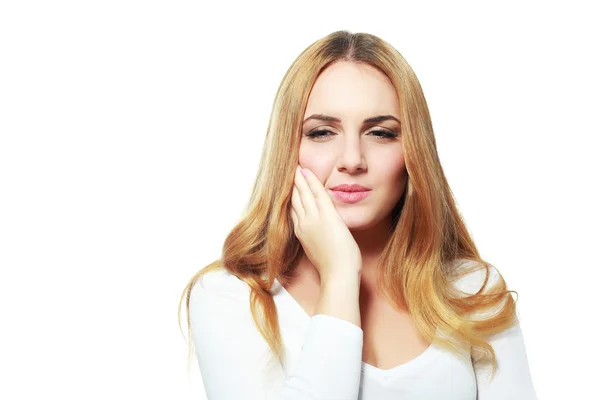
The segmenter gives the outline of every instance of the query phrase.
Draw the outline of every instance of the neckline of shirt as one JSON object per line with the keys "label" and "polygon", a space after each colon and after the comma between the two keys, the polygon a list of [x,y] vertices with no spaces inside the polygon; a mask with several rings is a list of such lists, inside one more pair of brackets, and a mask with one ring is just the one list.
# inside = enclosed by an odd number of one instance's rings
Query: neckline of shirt
{"label": "neckline of shirt", "polygon": [[[395,378],[416,372],[424,367],[439,354],[441,350],[433,341],[425,350],[414,358],[406,362],[389,369],[381,369],[365,362],[361,360],[361,373],[365,375],[385,381],[389,381]],[[296,309],[295,313],[301,318],[303,326],[307,328],[311,318],[304,309],[276,278],[275,280],[274,296],[280,296],[280,299],[288,304],[291,309]],[[440,333],[438,328],[438,334]]]}

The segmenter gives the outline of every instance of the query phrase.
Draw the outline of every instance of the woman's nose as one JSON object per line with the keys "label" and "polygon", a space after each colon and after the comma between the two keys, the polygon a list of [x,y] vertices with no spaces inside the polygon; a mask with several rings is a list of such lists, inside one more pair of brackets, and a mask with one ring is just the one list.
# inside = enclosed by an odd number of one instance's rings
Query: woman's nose
{"label": "woman's nose", "polygon": [[366,161],[360,138],[360,135],[352,135],[352,137],[348,136],[344,138],[340,151],[337,163],[338,170],[344,170],[352,173],[357,171],[366,169]]}

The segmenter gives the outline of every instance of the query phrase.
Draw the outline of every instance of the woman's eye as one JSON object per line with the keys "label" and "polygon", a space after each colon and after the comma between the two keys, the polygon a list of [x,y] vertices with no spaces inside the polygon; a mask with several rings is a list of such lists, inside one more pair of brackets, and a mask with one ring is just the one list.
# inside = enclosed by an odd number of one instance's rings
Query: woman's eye
{"label": "woman's eye", "polygon": [[397,133],[384,130],[374,130],[370,132],[370,133],[377,137],[383,138],[386,139],[392,139],[397,137],[398,135]]}
{"label": "woman's eye", "polygon": [[323,137],[332,136],[327,134],[328,133],[332,133],[331,131],[327,130],[316,130],[306,135],[312,138],[319,138]]}
{"label": "woman's eye", "polygon": [[[376,137],[381,140],[392,139],[398,137],[398,134],[394,132],[383,130],[373,130],[368,133]],[[329,130],[320,129],[322,130],[316,130],[306,135],[307,136],[313,138],[313,139],[318,138],[324,138],[330,136],[334,133]]]}

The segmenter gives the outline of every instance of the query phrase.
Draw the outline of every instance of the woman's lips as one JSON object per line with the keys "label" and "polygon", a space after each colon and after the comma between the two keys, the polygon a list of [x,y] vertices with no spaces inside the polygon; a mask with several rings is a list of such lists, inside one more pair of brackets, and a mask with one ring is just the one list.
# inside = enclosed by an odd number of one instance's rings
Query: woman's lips
{"label": "woman's lips", "polygon": [[370,191],[371,190],[365,191],[351,192],[332,190],[333,193],[336,198],[346,203],[354,203],[358,202],[362,200],[369,195]]}

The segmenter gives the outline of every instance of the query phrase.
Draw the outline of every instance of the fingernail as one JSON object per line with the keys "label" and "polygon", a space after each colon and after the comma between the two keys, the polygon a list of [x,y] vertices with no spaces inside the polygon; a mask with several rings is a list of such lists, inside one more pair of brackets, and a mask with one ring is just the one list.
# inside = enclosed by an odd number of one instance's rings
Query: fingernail
{"label": "fingernail", "polygon": [[304,177],[308,176],[307,175],[306,171],[303,169],[301,169],[301,172]]}

